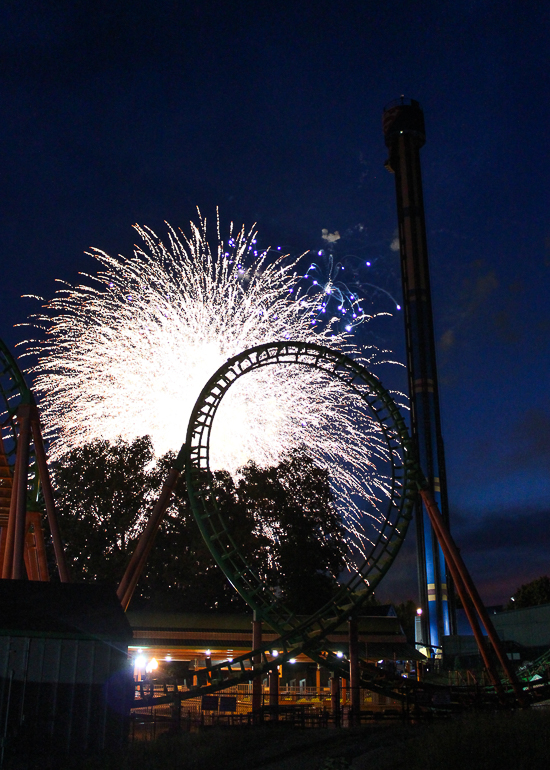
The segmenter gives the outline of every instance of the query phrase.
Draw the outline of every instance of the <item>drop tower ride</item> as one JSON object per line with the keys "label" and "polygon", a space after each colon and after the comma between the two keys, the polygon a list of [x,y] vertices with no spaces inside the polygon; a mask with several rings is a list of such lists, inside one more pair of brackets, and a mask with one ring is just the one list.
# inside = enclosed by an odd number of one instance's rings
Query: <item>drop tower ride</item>
{"label": "drop tower ride", "polygon": [[[441,427],[428,257],[419,149],[426,143],[424,115],[419,102],[402,98],[386,106],[383,115],[383,129],[389,156],[385,166],[395,177],[404,310],[412,436],[422,468],[447,525],[449,518],[443,441]],[[443,636],[454,632],[453,612],[450,607],[447,574],[444,557],[421,500],[416,507],[416,523],[419,595],[422,612],[420,623],[422,631],[419,641],[426,646],[441,650]]]}

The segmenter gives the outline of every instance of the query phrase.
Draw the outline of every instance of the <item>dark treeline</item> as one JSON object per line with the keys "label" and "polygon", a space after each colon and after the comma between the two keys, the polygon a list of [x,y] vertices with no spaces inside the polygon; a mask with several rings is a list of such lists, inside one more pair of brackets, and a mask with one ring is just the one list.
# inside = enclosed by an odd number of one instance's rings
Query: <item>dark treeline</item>
{"label": "dark treeline", "polygon": [[[277,467],[263,469],[251,463],[242,468],[237,482],[226,471],[214,474],[215,492],[233,537],[266,584],[274,588],[296,612],[310,613],[330,598],[336,587],[336,577],[343,568],[345,543],[341,520],[334,505],[327,471],[319,468],[302,452],[294,452],[285,457]],[[149,437],[142,437],[130,443],[97,441],[72,451],[57,461],[54,470],[54,482],[62,532],[73,577],[77,581],[103,580],[118,584],[165,478],[172,458],[168,455],[156,462]],[[144,573],[138,585],[131,607],[138,608],[153,603],[156,609],[193,612],[215,609],[228,612],[244,610],[245,606],[214,561],[196,525],[189,505],[184,480],[180,479],[174,496],[157,536]]]}

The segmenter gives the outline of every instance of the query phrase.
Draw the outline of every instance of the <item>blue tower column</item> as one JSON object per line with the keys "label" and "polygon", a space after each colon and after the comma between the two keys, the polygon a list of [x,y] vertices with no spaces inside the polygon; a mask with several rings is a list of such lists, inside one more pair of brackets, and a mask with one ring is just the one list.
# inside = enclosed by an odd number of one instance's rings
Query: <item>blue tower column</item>
{"label": "blue tower column", "polygon": [[[440,417],[434,333],[420,159],[420,149],[425,143],[424,116],[418,101],[401,99],[386,106],[383,115],[383,127],[386,145],[389,151],[386,167],[395,176],[404,309],[412,435],[421,466],[447,525],[449,517],[443,442]],[[422,635],[425,645],[440,648],[443,636],[454,632],[454,610],[444,557],[428,518],[419,499],[416,512],[419,596],[422,609]]]}

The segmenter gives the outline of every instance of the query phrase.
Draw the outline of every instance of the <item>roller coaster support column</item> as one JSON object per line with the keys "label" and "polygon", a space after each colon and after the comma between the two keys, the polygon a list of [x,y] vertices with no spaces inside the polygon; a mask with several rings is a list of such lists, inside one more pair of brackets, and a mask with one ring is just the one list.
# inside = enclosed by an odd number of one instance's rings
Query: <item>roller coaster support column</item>
{"label": "roller coaster support column", "polygon": [[39,578],[29,563],[29,578],[47,580],[48,576],[44,571],[44,554],[40,553],[43,542],[43,537],[39,517],[27,514],[27,499],[30,447],[32,436],[40,483],[48,516],[48,521],[53,542],[55,555],[61,581],[69,583],[69,574],[57,521],[50,479],[40,426],[37,408],[35,403],[21,403],[17,409],[16,417],[19,428],[12,490],[2,572],[2,579],[23,579],[27,573],[25,565],[25,544],[29,527],[33,523],[38,553],[38,557],[42,562]]}
{"label": "roller coaster support column", "polygon": [[334,721],[336,727],[339,727],[341,722],[340,715],[340,677],[334,674],[330,679],[331,705],[331,709]]}
{"label": "roller coaster support column", "polygon": [[357,620],[354,618],[349,618],[349,660],[350,676],[349,680],[350,696],[350,726],[360,723],[360,694],[359,671],[359,656],[358,631]]}
{"label": "roller coaster support column", "polygon": [[277,667],[269,672],[269,706],[275,710],[271,712],[271,720],[277,721],[278,718],[277,709],[279,705],[279,672]]}
{"label": "roller coaster support column", "polygon": [[485,641],[475,614],[476,612],[484,626],[490,642],[503,670],[511,685],[518,703],[522,706],[526,706],[527,702],[523,690],[509,661],[499,638],[455,543],[443,519],[433,495],[429,489],[423,489],[421,493],[427,513],[444,553],[458,593],[462,602],[484,662],[492,682],[501,700],[505,702],[505,694],[498,673],[486,648]]}
{"label": "roller coaster support column", "polygon": [[25,564],[27,573],[29,580],[48,582],[49,578],[47,559],[44,540],[42,530],[41,513],[38,511],[27,511],[26,517],[27,521],[27,527],[25,554]]}
{"label": "roller coaster support column", "polygon": [[170,471],[167,479],[164,483],[159,497],[143,532],[117,590],[117,595],[125,611],[128,607],[154,542],[155,536],[162,521],[174,490],[183,469],[186,449],[184,445],[180,451]]}
{"label": "roller coaster support column", "polygon": [[24,556],[26,533],[26,516],[29,456],[31,429],[30,424],[30,404],[26,403],[19,406],[17,412],[17,419],[19,426],[19,433],[17,445],[17,451],[7,536],[6,549],[3,568],[3,578],[24,579],[26,575]]}
{"label": "roller coaster support column", "polygon": [[33,405],[31,409],[31,428],[35,454],[48,521],[56,561],[61,582],[70,582],[70,576],[56,514],[52,489],[37,408]]}
{"label": "roller coaster support column", "polygon": [[[12,479],[1,440],[0,448],[3,482],[2,509],[6,508],[6,499],[9,495],[10,503],[7,527],[2,526],[2,579],[22,579],[28,571],[29,579],[49,580],[49,576],[46,569],[45,549],[41,518],[35,507],[40,487],[45,502],[58,570],[62,582],[68,582],[69,578],[63,547],[57,524],[49,474],[40,426],[38,411],[34,398],[23,377],[16,362],[4,343],[0,339],[0,375],[10,380],[6,390],[0,382],[0,395],[7,407],[8,417],[5,425],[9,427],[10,438],[16,453]],[[27,512],[28,484],[31,436],[33,442],[36,461],[33,497],[33,511]],[[34,528],[34,534],[29,532],[30,528]]]}
{"label": "roller coaster support column", "polygon": [[[440,414],[429,268],[420,161],[420,149],[425,143],[424,115],[417,101],[401,99],[386,106],[383,116],[385,143],[389,151],[386,168],[395,175],[407,356],[407,363],[411,409],[411,432],[419,460],[447,524],[448,520],[448,509],[444,453]],[[454,617],[447,598],[453,596],[448,589],[444,559],[428,519],[419,500],[416,512],[416,521],[420,604],[423,610],[422,618],[423,644],[438,648],[442,647],[442,636],[453,633]]]}
{"label": "roller coaster support column", "polygon": [[[252,705],[253,719],[255,719],[254,715],[258,713],[262,705],[262,685],[261,674],[253,675],[252,684]],[[257,618],[256,612],[254,612],[252,624],[252,650],[258,650],[262,644],[262,621]],[[261,665],[261,654],[257,654],[254,658],[253,662],[254,670]]]}
{"label": "roller coaster support column", "polygon": [[[5,533],[4,554],[2,570],[2,579],[11,579],[13,567],[13,553],[15,534],[15,527],[17,504],[16,486],[14,477],[12,485],[8,523]],[[18,455],[16,455],[14,474],[16,478],[18,474]]]}
{"label": "roller coaster support column", "polygon": [[321,667],[319,663],[317,664],[316,675],[316,697],[320,699],[321,695]]}

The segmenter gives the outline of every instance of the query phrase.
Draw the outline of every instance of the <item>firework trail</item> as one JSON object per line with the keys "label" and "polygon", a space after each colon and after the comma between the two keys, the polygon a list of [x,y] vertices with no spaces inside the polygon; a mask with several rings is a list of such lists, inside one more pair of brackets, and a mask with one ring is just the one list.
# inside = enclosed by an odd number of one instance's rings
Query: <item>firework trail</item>
{"label": "firework trail", "polygon": [[[349,229],[342,235],[338,231],[331,233],[325,228],[322,232],[322,237],[325,242],[325,247],[315,252],[310,250],[307,255],[311,261],[303,264],[308,266],[304,271],[302,284],[306,292],[315,294],[319,299],[316,306],[317,320],[322,323],[323,314],[330,312],[334,319],[339,318],[339,327],[349,332],[371,318],[362,307],[364,303],[380,306],[387,305],[389,300],[393,310],[400,311],[401,307],[391,292],[381,286],[376,277],[380,272],[379,258],[370,254],[371,250],[366,242],[363,225],[358,225]],[[391,271],[385,263],[382,271],[387,279]],[[392,314],[378,312],[377,316]],[[395,252],[393,244],[389,248]],[[357,287],[363,295],[361,299]]]}
{"label": "firework trail", "polygon": [[[227,358],[260,343],[290,339],[325,344],[371,364],[378,351],[359,352],[348,333],[339,331],[340,318],[327,316],[320,325],[318,308],[322,296],[302,291],[295,261],[269,252],[257,253],[255,231],[231,230],[227,244],[220,238],[219,223],[215,251],[208,244],[205,221],[200,218],[188,237],[169,228],[168,247],[148,228],[135,227],[144,244],[130,258],[112,257],[94,248],[90,254],[102,265],[96,276],[86,275],[88,283],[73,287],[66,284],[31,322],[46,332],[44,340],[29,340],[27,353],[38,356],[32,369],[53,461],[69,450],[96,439],[131,441],[138,436],[150,435],[157,456],[179,449],[184,439],[190,413],[203,386]],[[328,468],[352,550],[365,554],[380,519],[379,506],[388,494],[389,461],[381,433],[356,396],[318,370],[284,366],[265,368],[238,379],[224,399],[215,418],[211,446],[211,469],[226,469],[234,476],[249,459],[263,467],[274,465],[293,449],[304,449],[319,466]],[[368,510],[359,498],[368,498]]]}

